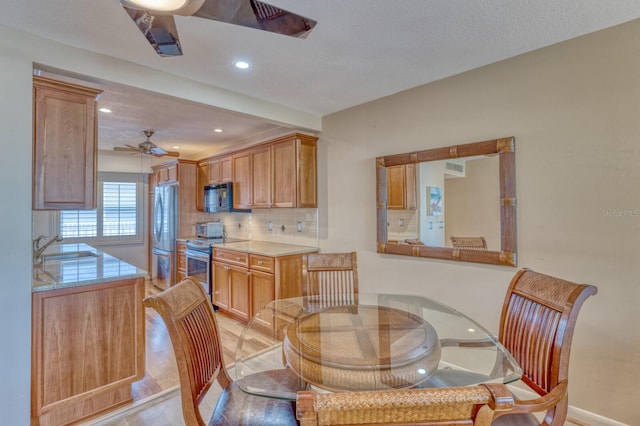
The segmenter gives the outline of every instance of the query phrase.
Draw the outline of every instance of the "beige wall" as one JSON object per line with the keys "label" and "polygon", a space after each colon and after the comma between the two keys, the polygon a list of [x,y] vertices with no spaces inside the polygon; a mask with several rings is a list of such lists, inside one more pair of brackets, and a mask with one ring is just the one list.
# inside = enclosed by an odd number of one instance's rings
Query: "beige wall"
{"label": "beige wall", "polygon": [[640,178],[640,22],[636,21],[398,94],[325,117],[320,144],[320,204],[330,206],[320,214],[321,247],[326,250],[358,250],[361,290],[417,293],[432,297],[461,310],[496,332],[503,296],[515,268],[467,264],[375,254],[375,160],[376,156],[514,135],[516,140],[518,216],[518,265],[575,281],[595,284],[600,292],[585,303],[574,335],[570,379],[570,405],[627,423],[637,425],[640,418],[637,384],[640,379],[640,311],[637,307],[640,301],[640,193],[637,189]]}
{"label": "beige wall", "polygon": [[455,178],[445,179],[444,188],[446,245],[452,247],[450,236],[484,236],[489,250],[500,250],[501,241],[500,236],[500,223],[499,156],[468,160],[465,166],[465,178]]}

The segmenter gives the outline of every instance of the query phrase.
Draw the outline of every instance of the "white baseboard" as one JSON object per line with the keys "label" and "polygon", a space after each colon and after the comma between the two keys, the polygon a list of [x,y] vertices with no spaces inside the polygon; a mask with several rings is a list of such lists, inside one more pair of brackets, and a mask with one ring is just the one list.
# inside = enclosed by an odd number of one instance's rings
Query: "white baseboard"
{"label": "white baseboard", "polygon": [[[568,408],[567,421],[579,426],[630,426],[628,425],[602,416],[570,405]],[[536,393],[528,389],[524,389],[524,385],[520,386],[517,382],[509,386],[510,390],[520,399],[533,399],[539,397]]]}
{"label": "white baseboard", "polygon": [[579,425],[592,426],[629,426],[629,425],[610,419],[588,411],[575,407],[569,406],[568,411],[567,419]]}

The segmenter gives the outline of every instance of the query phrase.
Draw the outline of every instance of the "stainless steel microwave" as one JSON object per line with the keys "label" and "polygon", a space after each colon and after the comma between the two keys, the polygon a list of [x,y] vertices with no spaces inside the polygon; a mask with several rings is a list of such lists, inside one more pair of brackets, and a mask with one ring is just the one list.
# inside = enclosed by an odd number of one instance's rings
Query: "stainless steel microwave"
{"label": "stainless steel microwave", "polygon": [[211,212],[213,213],[233,211],[232,183],[225,183],[221,184],[204,186],[204,208],[206,212]]}

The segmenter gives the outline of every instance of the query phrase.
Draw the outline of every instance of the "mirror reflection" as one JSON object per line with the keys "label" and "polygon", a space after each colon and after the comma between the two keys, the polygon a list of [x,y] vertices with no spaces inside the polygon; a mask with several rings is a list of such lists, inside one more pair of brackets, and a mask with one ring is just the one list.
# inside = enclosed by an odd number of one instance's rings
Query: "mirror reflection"
{"label": "mirror reflection", "polygon": [[[388,231],[387,238],[389,243],[421,243],[428,246],[445,247],[453,247],[453,241],[461,242],[457,238],[474,236],[485,239],[484,248],[491,250],[500,250],[499,172],[498,155],[493,155],[419,163],[415,165],[415,183],[407,182],[413,176],[406,176],[407,183],[415,186],[416,201],[413,209],[405,209],[388,204]],[[474,242],[464,241],[470,245]],[[389,181],[389,167],[387,171]]]}
{"label": "mirror reflection", "polygon": [[377,158],[378,198],[378,252],[496,264],[515,265],[515,140],[511,137],[462,145]]}

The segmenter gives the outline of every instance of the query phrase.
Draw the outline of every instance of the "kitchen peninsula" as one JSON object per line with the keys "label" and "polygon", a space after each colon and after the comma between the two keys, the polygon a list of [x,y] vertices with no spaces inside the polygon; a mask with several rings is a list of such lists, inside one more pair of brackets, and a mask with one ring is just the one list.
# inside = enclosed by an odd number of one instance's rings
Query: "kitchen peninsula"
{"label": "kitchen peninsula", "polygon": [[32,388],[31,409],[32,425],[68,424],[132,401],[131,384],[145,376],[144,310],[143,306],[145,271],[85,244],[57,244],[46,250],[42,263],[33,266],[32,291]]}

